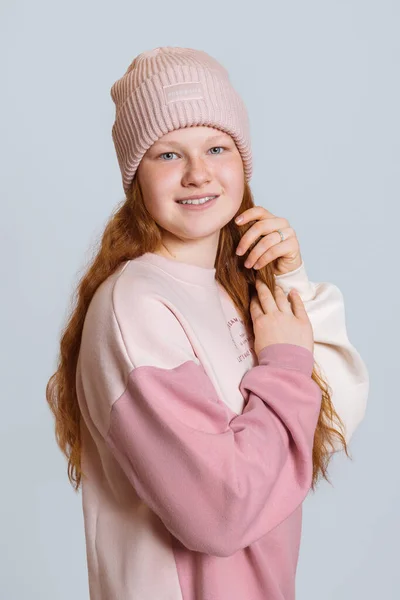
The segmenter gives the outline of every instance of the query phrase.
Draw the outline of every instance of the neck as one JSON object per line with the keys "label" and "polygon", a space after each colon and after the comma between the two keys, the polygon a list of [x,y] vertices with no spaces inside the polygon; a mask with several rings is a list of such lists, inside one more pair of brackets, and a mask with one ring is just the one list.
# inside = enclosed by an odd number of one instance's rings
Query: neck
{"label": "neck", "polygon": [[205,268],[214,268],[216,257],[219,238],[219,231],[217,236],[212,239],[203,240],[199,240],[194,243],[178,243],[168,240],[163,239],[159,248],[154,253],[165,257],[174,260],[191,264]]}

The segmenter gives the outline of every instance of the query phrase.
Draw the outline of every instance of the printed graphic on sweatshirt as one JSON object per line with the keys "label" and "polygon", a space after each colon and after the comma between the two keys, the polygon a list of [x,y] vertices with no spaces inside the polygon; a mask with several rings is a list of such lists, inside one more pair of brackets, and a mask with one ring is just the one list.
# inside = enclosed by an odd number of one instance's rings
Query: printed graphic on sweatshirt
{"label": "printed graphic on sweatshirt", "polygon": [[234,345],[236,349],[238,362],[241,362],[254,356],[254,337],[249,335],[245,327],[243,319],[238,316],[233,316],[228,320],[227,325]]}

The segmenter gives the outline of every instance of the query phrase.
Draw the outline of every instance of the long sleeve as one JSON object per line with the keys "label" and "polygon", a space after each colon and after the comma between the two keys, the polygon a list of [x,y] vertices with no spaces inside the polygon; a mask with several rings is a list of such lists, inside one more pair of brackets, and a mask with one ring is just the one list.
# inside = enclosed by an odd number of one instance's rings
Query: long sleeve
{"label": "long sleeve", "polygon": [[[290,344],[276,344],[261,350],[258,365],[248,371],[241,380],[240,389],[246,401],[243,413],[236,415],[221,401],[204,369],[197,359],[182,327],[171,310],[159,300],[134,301],[134,311],[131,301],[115,302],[116,309],[109,322],[89,318],[86,350],[82,350],[80,360],[83,383],[91,416],[139,497],[157,514],[169,531],[189,549],[223,557],[229,556],[260,538],[286,519],[304,500],[311,486],[313,440],[321,403],[321,389],[311,378],[314,359],[312,353],[303,347]],[[105,419],[105,412],[99,406],[104,389],[110,390],[112,378],[125,387],[111,405],[109,424]],[[90,345],[89,340],[100,338],[100,344]],[[131,314],[145,316],[132,319]]]}
{"label": "long sleeve", "polygon": [[[275,276],[276,283],[281,286],[287,295],[292,288],[297,289],[303,301],[309,318],[313,328],[314,338],[314,358],[321,371],[322,376],[326,379],[331,389],[332,401],[337,412],[343,421],[345,426],[347,444],[365,415],[369,388],[369,376],[367,367],[359,353],[349,340],[347,333],[344,298],[342,292],[336,285],[327,282],[315,283],[309,280],[304,263],[299,268],[287,274]],[[334,450],[338,450],[342,447],[337,443]]]}

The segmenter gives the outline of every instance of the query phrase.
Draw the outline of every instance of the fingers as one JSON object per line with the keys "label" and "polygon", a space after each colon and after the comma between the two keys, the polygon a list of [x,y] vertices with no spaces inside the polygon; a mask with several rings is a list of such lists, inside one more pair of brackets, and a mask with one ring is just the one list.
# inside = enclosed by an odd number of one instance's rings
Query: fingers
{"label": "fingers", "polygon": [[294,315],[298,317],[298,318],[302,318],[306,317],[308,319],[307,311],[306,310],[302,299],[299,293],[293,287],[289,293],[290,303],[291,301],[292,308]]}
{"label": "fingers", "polygon": [[275,288],[275,300],[277,308],[283,312],[292,312],[292,306],[289,297],[288,298],[282,288],[278,285],[276,283]]}
{"label": "fingers", "polygon": [[256,289],[260,305],[262,309],[265,313],[274,311],[278,310],[274,297],[269,288],[267,284],[257,277],[255,281]]}
{"label": "fingers", "polygon": [[287,296],[281,287],[277,283],[275,286],[275,298],[267,284],[257,277],[255,281],[260,307],[265,313],[279,310],[283,312],[291,312],[299,317],[306,315],[307,313],[300,295],[293,287]]}
{"label": "fingers", "polygon": [[257,320],[258,317],[263,316],[264,312],[261,307],[259,300],[256,295],[251,298],[249,309],[250,313],[253,323]]}
{"label": "fingers", "polygon": [[275,286],[274,295],[270,290],[267,284],[260,279],[256,277],[256,288],[261,306],[265,313],[279,310],[283,312],[292,312],[291,304],[287,298],[282,288],[276,284]]}

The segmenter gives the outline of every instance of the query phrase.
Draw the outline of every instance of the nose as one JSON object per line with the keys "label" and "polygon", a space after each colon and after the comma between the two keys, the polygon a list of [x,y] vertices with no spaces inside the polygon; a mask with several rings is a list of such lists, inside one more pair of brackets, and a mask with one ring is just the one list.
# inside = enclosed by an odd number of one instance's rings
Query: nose
{"label": "nose", "polygon": [[199,158],[188,161],[184,174],[182,178],[182,183],[185,185],[195,184],[196,186],[200,186],[205,183],[210,181],[211,177],[209,170],[206,164]]}

